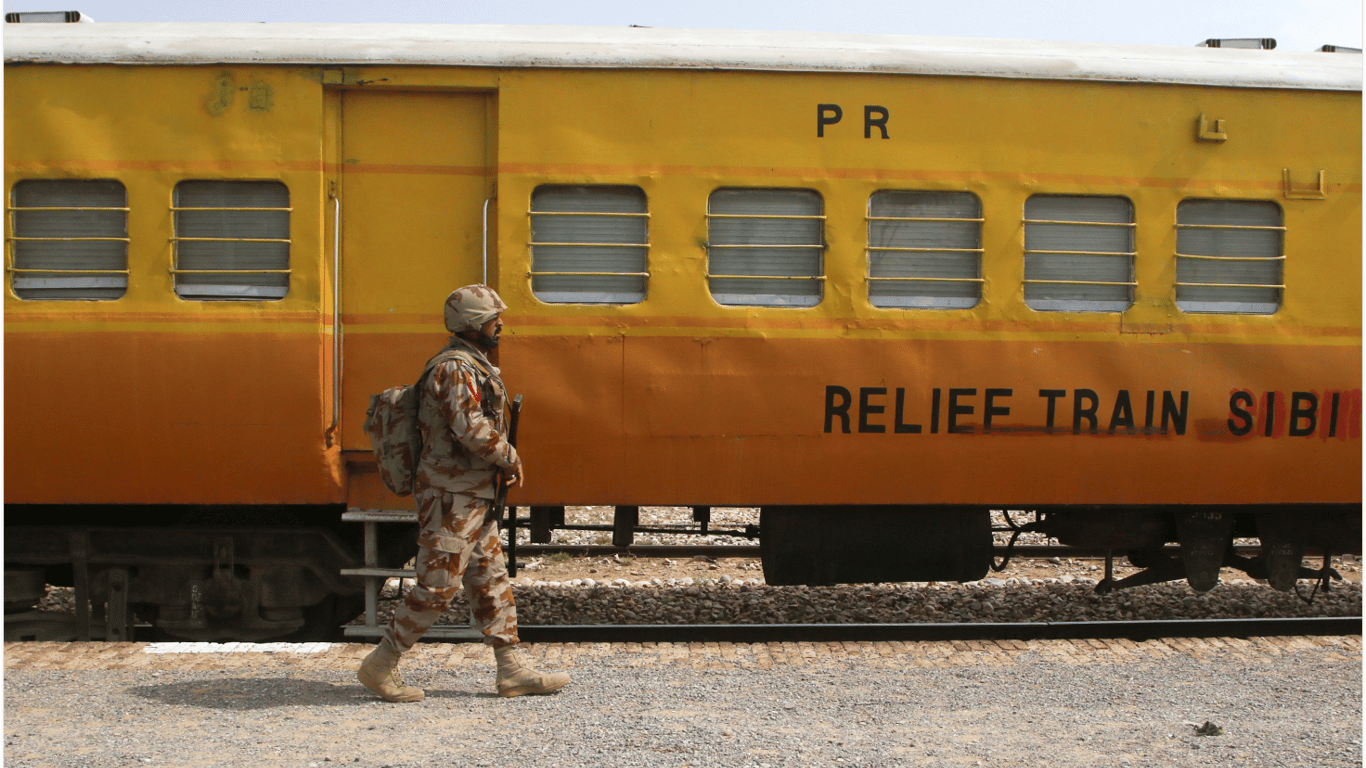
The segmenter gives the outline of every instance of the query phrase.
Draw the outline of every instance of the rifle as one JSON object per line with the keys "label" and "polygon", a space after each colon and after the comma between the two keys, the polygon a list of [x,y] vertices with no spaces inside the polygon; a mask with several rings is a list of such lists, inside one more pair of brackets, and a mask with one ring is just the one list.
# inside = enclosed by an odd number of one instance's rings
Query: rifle
{"label": "rifle", "polygon": [[[509,577],[516,577],[516,513],[514,507],[505,525],[507,533],[507,543],[505,551]],[[495,520],[502,524],[508,489],[504,472],[500,471],[498,475],[494,504],[492,511]],[[519,394],[514,398],[511,410],[507,439],[511,446],[516,447],[516,438],[523,395]]]}

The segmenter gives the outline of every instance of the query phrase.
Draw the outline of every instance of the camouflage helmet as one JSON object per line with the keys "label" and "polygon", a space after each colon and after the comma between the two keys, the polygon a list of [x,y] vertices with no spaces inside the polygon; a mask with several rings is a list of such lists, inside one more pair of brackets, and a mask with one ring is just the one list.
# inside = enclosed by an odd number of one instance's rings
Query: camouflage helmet
{"label": "camouflage helmet", "polygon": [[495,291],[482,284],[464,286],[449,294],[444,306],[444,319],[446,328],[453,333],[459,333],[466,330],[479,330],[486,323],[508,309]]}

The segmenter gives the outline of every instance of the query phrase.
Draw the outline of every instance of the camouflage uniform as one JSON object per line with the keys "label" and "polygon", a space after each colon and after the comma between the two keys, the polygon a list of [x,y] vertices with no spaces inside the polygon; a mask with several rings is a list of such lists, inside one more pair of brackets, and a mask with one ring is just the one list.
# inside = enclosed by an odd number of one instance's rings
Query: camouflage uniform
{"label": "camouflage uniform", "polygon": [[[384,634],[398,652],[406,651],[441,617],[462,582],[476,623],[487,644],[497,648],[518,642],[515,603],[500,542],[498,526],[489,513],[501,469],[514,470],[519,463],[516,451],[505,439],[504,407],[507,395],[499,372],[476,346],[454,335],[445,350],[463,354],[435,366],[423,385],[418,420],[424,447],[413,484],[419,508],[419,550],[416,562],[417,585],[409,591]],[[495,293],[480,285],[453,292],[446,305],[447,328],[454,332],[481,325],[505,309]],[[460,316],[461,306],[472,301],[492,308],[488,315]],[[469,296],[475,290],[487,291],[487,296]]]}
{"label": "camouflage uniform", "polygon": [[[417,419],[424,445],[413,484],[419,507],[417,584],[408,594],[373,651],[363,661],[356,675],[362,684],[389,702],[418,702],[426,695],[421,689],[405,684],[397,667],[400,658],[445,611],[459,581],[463,583],[475,622],[493,650],[497,671],[496,690],[500,697],[551,694],[568,684],[571,676],[562,672],[544,673],[525,663],[516,647],[518,639],[515,606],[495,521],[488,519],[500,468],[520,483],[522,471],[517,453],[504,437],[503,407],[507,396],[498,371],[479,350],[497,345],[498,315],[506,309],[497,295],[484,285],[461,287],[446,300],[445,325],[455,335],[422,385]],[[479,346],[466,341],[460,334],[469,331],[479,332]]]}

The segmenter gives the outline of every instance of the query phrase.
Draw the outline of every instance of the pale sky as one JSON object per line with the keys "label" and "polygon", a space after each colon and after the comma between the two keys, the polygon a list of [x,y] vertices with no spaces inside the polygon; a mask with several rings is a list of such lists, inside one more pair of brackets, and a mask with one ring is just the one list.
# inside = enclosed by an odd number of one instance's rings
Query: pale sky
{"label": "pale sky", "polygon": [[100,22],[179,21],[526,24],[593,26],[644,26],[682,28],[902,34],[934,36],[1190,46],[1212,37],[1276,38],[1279,50],[1312,51],[1325,44],[1362,47],[1362,0],[1023,0],[663,0],[285,0],[236,0],[227,3],[202,0],[4,0],[4,10],[79,10]]}

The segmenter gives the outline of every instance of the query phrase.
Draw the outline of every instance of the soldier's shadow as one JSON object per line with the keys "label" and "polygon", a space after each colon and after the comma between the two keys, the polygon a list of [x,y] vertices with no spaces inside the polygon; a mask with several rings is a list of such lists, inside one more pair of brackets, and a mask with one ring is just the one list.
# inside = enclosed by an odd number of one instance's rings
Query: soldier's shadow
{"label": "soldier's shadow", "polygon": [[499,698],[495,692],[482,690],[475,691],[471,690],[440,689],[426,688],[425,691],[426,698],[433,699],[488,699]]}
{"label": "soldier's shadow", "polygon": [[[210,680],[179,681],[135,686],[126,690],[129,694],[175,707],[194,707],[214,710],[247,711],[303,706],[365,706],[386,703],[356,681],[338,683],[290,678],[239,677]],[[496,693],[458,688],[433,688],[426,689],[426,697],[436,699],[471,699],[495,697]]]}

